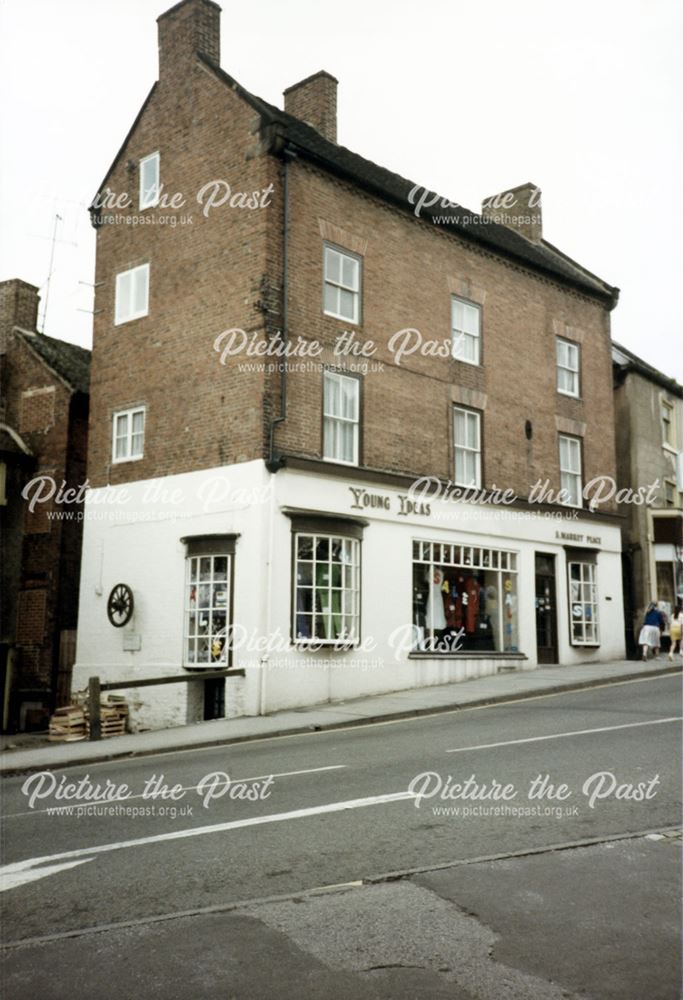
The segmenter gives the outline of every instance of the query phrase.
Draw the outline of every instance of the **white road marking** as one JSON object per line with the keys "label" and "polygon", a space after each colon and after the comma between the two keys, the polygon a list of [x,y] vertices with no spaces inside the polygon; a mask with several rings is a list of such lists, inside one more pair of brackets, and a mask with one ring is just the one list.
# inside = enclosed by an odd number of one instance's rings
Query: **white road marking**
{"label": "white road marking", "polygon": [[4,866],[0,871],[0,892],[15,888],[27,883],[39,880],[52,874],[79,866],[93,859],[88,857],[78,860],[35,869],[29,867],[23,862],[12,865]]}
{"label": "white road marking", "polygon": [[[248,783],[266,779],[270,777],[277,778],[330,771],[347,768],[347,765],[332,765],[322,767],[265,775],[243,778],[230,778],[231,784]],[[7,814],[3,815],[4,820],[29,816],[35,816],[43,814],[52,814],[61,807],[57,803],[42,809],[35,809],[13,814]],[[106,805],[113,803],[106,801],[94,802],[80,802],[67,803],[75,808],[80,804]],[[124,803],[143,798],[143,792],[120,801]],[[182,787],[183,792],[198,789],[198,785]]]}
{"label": "white road marking", "polygon": [[281,813],[253,817],[200,827],[181,830],[124,841],[78,849],[47,856],[23,860],[0,868],[0,887],[4,876],[33,869],[37,866],[79,858],[90,860],[94,855],[107,853],[122,849],[184,839],[236,829],[253,826],[304,818],[313,816],[402,801],[415,798],[414,793],[407,791],[343,801],[299,809]]}
{"label": "white road marking", "polygon": [[662,719],[581,730],[499,742],[445,750],[446,753],[455,753],[486,749],[558,739],[588,734],[604,732],[683,721],[683,717],[672,717]]}

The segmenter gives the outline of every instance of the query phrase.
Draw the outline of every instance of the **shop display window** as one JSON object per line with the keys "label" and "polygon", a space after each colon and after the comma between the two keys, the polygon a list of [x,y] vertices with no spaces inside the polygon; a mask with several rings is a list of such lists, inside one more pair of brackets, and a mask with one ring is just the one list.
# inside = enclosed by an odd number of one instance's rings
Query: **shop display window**
{"label": "shop display window", "polygon": [[355,643],[359,636],[360,596],[360,545],[358,540],[341,536],[297,533],[294,538],[295,558],[294,633],[297,642],[313,642],[325,644]]}
{"label": "shop display window", "polygon": [[517,553],[468,545],[413,541],[413,622],[415,651],[440,653],[499,652],[518,653],[519,647]]}
{"label": "shop display window", "polygon": [[596,563],[587,561],[583,562],[576,561],[568,563],[571,636],[572,645],[589,645],[593,646],[599,644],[599,613],[597,596],[596,573]]}
{"label": "shop display window", "polygon": [[227,637],[230,609],[230,555],[204,555],[187,558],[187,571],[185,619],[185,665],[222,668],[228,664],[228,648]]}

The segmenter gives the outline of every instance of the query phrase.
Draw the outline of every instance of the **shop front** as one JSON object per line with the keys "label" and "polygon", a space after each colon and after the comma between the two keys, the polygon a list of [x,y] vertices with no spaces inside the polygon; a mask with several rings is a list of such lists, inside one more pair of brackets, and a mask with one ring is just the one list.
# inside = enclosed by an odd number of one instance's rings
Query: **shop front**
{"label": "shop front", "polygon": [[[404,486],[346,478],[334,471],[286,467],[274,475],[257,462],[175,477],[165,486],[184,498],[181,511],[151,510],[140,520],[144,496],[155,495],[149,483],[130,486],[130,518],[88,518],[97,501],[95,490],[86,505],[84,574],[74,687],[81,690],[94,672],[106,680],[142,677],[233,667],[244,669],[246,676],[197,684],[140,688],[130,694],[133,722],[140,727],[179,724],[207,717],[258,714],[324,702],[450,682],[548,663],[567,664],[623,657],[623,616],[620,577],[620,534],[617,526],[582,513],[514,509],[437,500],[418,502]],[[110,627],[103,607],[110,588],[123,580],[135,595],[135,614],[122,630]],[[230,490],[214,490],[221,477],[231,484]],[[145,561],[138,559],[143,530]]]}

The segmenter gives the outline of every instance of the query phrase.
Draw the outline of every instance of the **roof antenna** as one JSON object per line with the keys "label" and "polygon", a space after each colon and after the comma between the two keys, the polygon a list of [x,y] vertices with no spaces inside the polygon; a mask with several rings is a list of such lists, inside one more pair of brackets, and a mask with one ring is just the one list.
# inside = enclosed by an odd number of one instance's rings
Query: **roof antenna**
{"label": "roof antenna", "polygon": [[43,308],[42,328],[41,333],[45,334],[45,330],[48,304],[50,283],[53,272],[54,259],[56,240],[57,229],[58,223],[62,221],[62,217],[58,214],[55,214],[55,218],[53,230],[51,251],[49,269],[46,285],[44,310]]}

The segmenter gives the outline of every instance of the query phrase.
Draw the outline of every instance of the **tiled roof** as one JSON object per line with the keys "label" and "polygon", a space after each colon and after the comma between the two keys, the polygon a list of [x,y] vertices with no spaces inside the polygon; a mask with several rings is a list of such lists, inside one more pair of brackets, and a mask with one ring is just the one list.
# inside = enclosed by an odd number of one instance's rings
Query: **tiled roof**
{"label": "tiled roof", "polygon": [[56,373],[75,391],[87,394],[89,390],[91,353],[88,349],[39,333],[29,333],[25,331],[19,331],[24,340],[45,362]]}
{"label": "tiled roof", "polygon": [[683,399],[683,386],[674,379],[654,367],[629,350],[613,340],[612,345],[612,359],[615,366],[623,373],[635,372],[666,389],[671,393]]}
{"label": "tiled roof", "polygon": [[[356,184],[412,214],[415,210],[408,197],[415,183],[327,139],[312,127],[250,93],[228,74],[200,54],[199,59],[258,112],[267,124],[276,126],[285,142],[299,154],[327,170]],[[440,197],[432,208],[423,207],[421,218],[493,251],[604,300],[612,309],[618,300],[619,290],[585,269],[547,242],[533,243],[515,231],[462,207],[444,208]]]}

